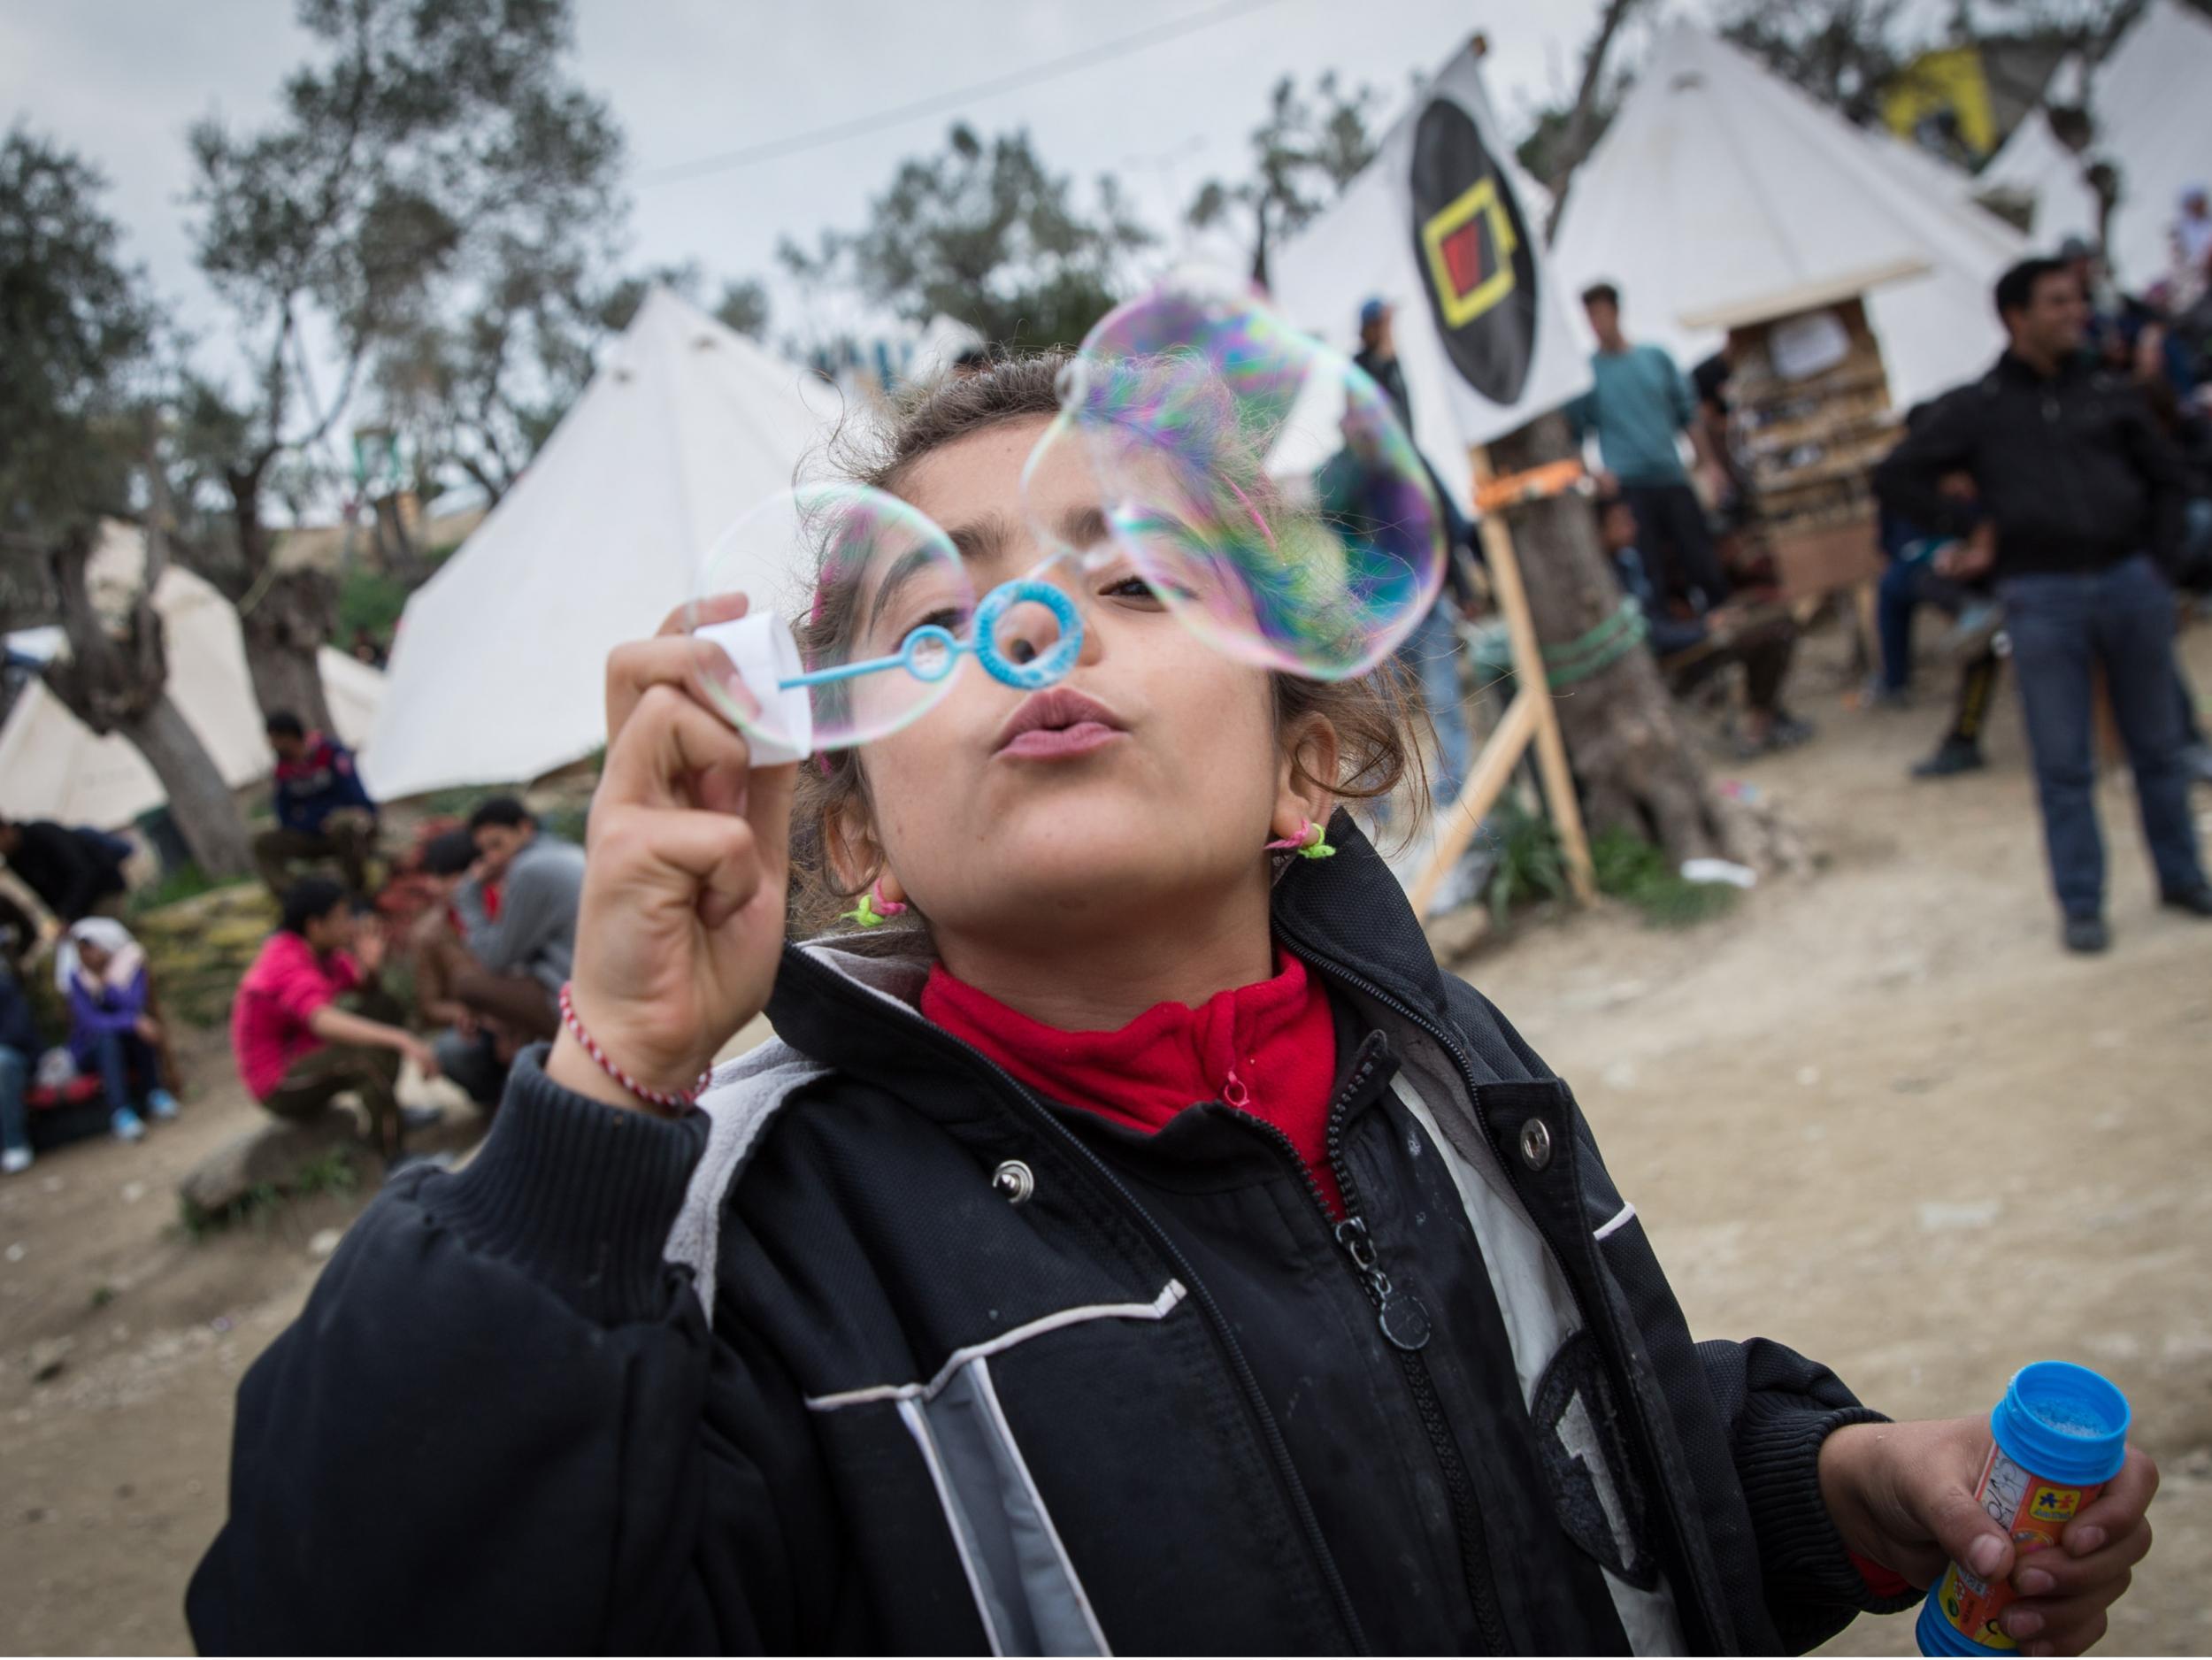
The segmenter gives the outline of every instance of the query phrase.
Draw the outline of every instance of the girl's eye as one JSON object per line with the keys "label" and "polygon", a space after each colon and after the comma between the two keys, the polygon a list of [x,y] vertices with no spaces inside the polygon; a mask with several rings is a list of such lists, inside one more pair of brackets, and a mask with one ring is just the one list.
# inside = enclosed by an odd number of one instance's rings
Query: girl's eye
{"label": "girl's eye", "polygon": [[1141,577],[1129,575],[1110,582],[1102,589],[1102,596],[1156,606],[1161,603],[1161,595],[1155,587]]}

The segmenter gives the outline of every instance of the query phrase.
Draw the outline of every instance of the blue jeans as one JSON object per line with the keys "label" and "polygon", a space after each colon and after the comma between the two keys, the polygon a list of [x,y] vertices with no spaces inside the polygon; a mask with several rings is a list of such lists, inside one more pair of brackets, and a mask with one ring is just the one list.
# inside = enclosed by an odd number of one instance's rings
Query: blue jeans
{"label": "blue jeans", "polygon": [[1886,690],[1902,692],[1910,681],[1913,665],[1911,645],[1914,613],[1924,603],[1955,614],[1962,609],[1971,596],[1960,584],[1938,574],[1930,562],[1897,559],[1886,567],[1877,587],[1877,623],[1881,660],[1881,682]]}
{"label": "blue jeans", "polygon": [[10,1150],[29,1148],[27,1111],[24,1098],[30,1064],[28,1058],[12,1048],[0,1044],[0,1149]]}
{"label": "blue jeans", "polygon": [[2054,886],[2062,908],[2070,918],[2101,914],[2104,890],[2104,854],[2093,800],[2093,671],[2101,665],[2136,782],[2141,819],[2162,894],[2193,891],[2204,882],[2189,805],[2173,645],[2174,604],[2171,588],[2148,556],[2139,556],[2098,572],[2013,575],[2000,583],[2037,781]]}
{"label": "blue jeans", "polygon": [[111,1111],[119,1111],[132,1107],[129,1081],[134,1072],[148,1092],[159,1084],[158,1061],[155,1051],[136,1032],[111,1030],[99,1034],[96,1041],[95,1055]]}
{"label": "blue jeans", "polygon": [[1458,799],[1471,763],[1470,744],[1458,669],[1459,640],[1447,609],[1440,601],[1398,649],[1398,659],[1417,676],[1425,706],[1437,734],[1438,763],[1432,794],[1440,809],[1447,809]]}

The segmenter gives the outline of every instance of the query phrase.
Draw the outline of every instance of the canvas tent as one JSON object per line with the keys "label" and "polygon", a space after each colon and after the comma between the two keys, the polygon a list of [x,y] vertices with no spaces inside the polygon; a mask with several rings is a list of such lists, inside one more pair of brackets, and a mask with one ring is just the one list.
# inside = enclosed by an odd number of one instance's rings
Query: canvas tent
{"label": "canvas tent", "polygon": [[[1464,385],[1448,352],[1429,300],[1428,277],[1413,254],[1417,213],[1408,188],[1418,122],[1438,98],[1455,100],[1493,126],[1480,81],[1479,52],[1470,48],[1444,64],[1415,105],[1384,135],[1373,161],[1349,182],[1334,202],[1271,256],[1271,297],[1298,326],[1348,354],[1357,351],[1357,313],[1369,298],[1383,298],[1394,308],[1394,341],[1409,391],[1415,438],[1463,512],[1472,511],[1472,481],[1464,446],[1495,436],[1582,389],[1588,382],[1569,310],[1555,292],[1531,296],[1532,369],[1516,405],[1481,408],[1471,396],[1455,396],[1455,385]],[[1532,241],[1539,240],[1551,204],[1548,194],[1522,170],[1502,142],[1489,145],[1488,158],[1515,201]]]}
{"label": "canvas tent", "polygon": [[[2089,156],[2112,163],[2119,174],[2120,196],[2110,223],[2108,250],[2115,276],[2126,288],[2142,289],[2166,274],[2170,264],[2169,234],[2183,188],[2212,181],[2212,21],[2174,0],[2154,0],[2089,78],[2087,108],[2094,128]],[[2027,190],[2037,202],[2035,233],[2038,244],[2050,245],[2069,233],[2095,236],[2093,196],[2085,212],[2080,159],[2050,136],[2047,124],[2033,117],[2016,130],[1981,175]],[[2046,201],[2054,204],[2047,227]]]}
{"label": "canvas tent", "polygon": [[803,459],[819,450],[836,412],[833,402],[802,392],[813,378],[661,288],[656,288],[520,481],[404,610],[365,777],[374,794],[391,800],[447,786],[526,780],[584,757],[603,742],[603,666],[614,645],[651,634],[663,617],[688,596],[698,558],[740,514],[795,482]]}
{"label": "canvas tent", "polygon": [[[33,680],[19,698],[0,734],[0,813],[113,829],[165,803],[165,792],[138,751],[123,737],[95,735],[40,681]],[[168,694],[209,751],[226,783],[237,789],[266,779],[274,765],[249,674],[237,614],[218,591],[193,573],[171,564],[156,588],[153,603],[163,619],[169,668]],[[368,738],[382,689],[382,673],[326,647],[319,657],[326,695],[341,739],[356,745]],[[137,583],[142,566],[143,543],[134,527],[110,522],[88,572],[96,603],[104,587]],[[38,638],[12,637],[11,642],[41,657],[56,642],[42,629]]]}
{"label": "canvas tent", "polygon": [[1974,179],[1977,196],[1985,200],[2007,199],[2025,204],[2029,210],[2028,232],[2037,250],[2051,253],[2070,236],[2096,240],[2100,209],[2097,196],[2084,176],[2082,159],[2059,141],[2042,109],[2030,111]]}
{"label": "canvas tent", "polygon": [[1603,279],[1622,287],[1626,332],[1671,350],[1685,366],[1718,347],[1727,320],[1788,312],[1864,291],[1896,403],[1905,407],[1978,374],[2003,344],[1989,294],[1998,273],[2027,249],[2013,228],[1972,204],[1941,165],[1886,134],[1862,131],[1695,25],[1677,21],[1663,33],[1607,134],[1575,175],[1551,254],[1561,281],[1576,289]]}

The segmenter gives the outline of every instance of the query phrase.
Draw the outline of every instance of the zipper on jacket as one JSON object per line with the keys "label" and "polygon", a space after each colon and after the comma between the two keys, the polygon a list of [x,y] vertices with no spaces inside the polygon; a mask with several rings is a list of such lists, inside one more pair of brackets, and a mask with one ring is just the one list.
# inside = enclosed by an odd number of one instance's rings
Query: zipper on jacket
{"label": "zipper on jacket", "polygon": [[[1222,1348],[1278,1472],[1354,1653],[1371,1653],[1340,1570],[1326,1543],[1310,1497],[1298,1477],[1286,1441],[1229,1322],[1171,1235],[1155,1220],[1102,1158],[995,1061],[907,1010],[902,1015],[925,1040],[951,1056],[981,1069],[1015,1108],[1100,1180],[1146,1233],[1200,1310]],[[808,972],[826,977],[840,995],[852,984],[837,972],[787,947],[783,965],[787,970],[795,958]],[[902,1008],[883,994],[872,994],[864,1006],[875,1012],[872,998]]]}
{"label": "zipper on jacket", "polygon": [[[1322,965],[1341,983],[1375,1000],[1418,1028],[1440,1046],[1455,1064],[1480,1129],[1479,1086],[1474,1079],[1472,1065],[1462,1047],[1442,1024],[1428,1018],[1408,1003],[1330,954],[1315,949],[1309,941],[1294,940],[1301,956],[1309,963]],[[1652,1473],[1669,1505],[1682,1547],[1683,1561],[1694,1579],[1698,1577],[1696,1549],[1684,1518],[1694,1512],[1671,1479],[1655,1445],[1652,1455]],[[1595,1332],[1608,1329],[1598,1322],[1571,1265],[1562,1262],[1563,1275],[1585,1330]],[[1726,1602],[1709,1583],[1694,1587],[1699,1601],[1712,1611],[1709,1618],[1718,1630],[1727,1630]],[[1332,1164],[1341,1187],[1348,1175],[1337,1159],[1333,1138]],[[1537,1233],[1556,1261],[1560,1255],[1538,1225]],[[1623,1376],[1631,1403],[1638,1400],[1632,1379]],[[1348,1215],[1354,1204],[1351,1189],[1344,1188]],[[1279,915],[1273,919],[1278,931],[1289,934]],[[1625,1356],[1619,1356],[1621,1370],[1626,1373]]]}
{"label": "zipper on jacket", "polygon": [[1485,1529],[1473,1484],[1420,1351],[1433,1333],[1430,1315],[1416,1295],[1394,1285],[1381,1265],[1380,1253],[1368,1228],[1343,1149],[1343,1130],[1350,1103],[1363,1081],[1363,1062],[1333,1102],[1327,1123],[1325,1153],[1344,1202],[1343,1219],[1333,1218],[1322,1189],[1294,1143],[1279,1127],[1241,1108],[1231,1107],[1275,1141],[1303,1180],[1310,1197],[1376,1310],[1379,1328],[1396,1356],[1445,1487],[1466,1588],[1486,1651],[1500,1655],[1513,1652],[1496,1604]]}

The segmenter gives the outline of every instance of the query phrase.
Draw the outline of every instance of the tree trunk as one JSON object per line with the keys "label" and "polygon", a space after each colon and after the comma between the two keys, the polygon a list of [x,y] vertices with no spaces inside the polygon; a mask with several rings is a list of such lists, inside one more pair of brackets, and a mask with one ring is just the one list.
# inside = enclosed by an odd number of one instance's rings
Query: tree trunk
{"label": "tree trunk", "polygon": [[201,741],[165,690],[141,713],[117,728],[138,749],[161,782],[168,796],[168,808],[179,832],[202,871],[214,877],[242,876],[253,870],[250,842],[234,799]]}
{"label": "tree trunk", "polygon": [[331,720],[317,660],[318,650],[328,642],[335,622],[335,588],[325,573],[311,569],[273,570],[274,549],[260,510],[260,497],[272,451],[258,457],[251,465],[229,471],[225,480],[232,499],[238,547],[248,585],[243,594],[230,595],[238,608],[250,672],[257,705],[265,716],[280,712],[295,714],[311,729],[331,730]]}
{"label": "tree trunk", "polygon": [[247,658],[257,702],[265,715],[284,711],[295,714],[311,729],[333,730],[317,656],[334,624],[334,593],[328,577],[319,571],[299,569],[276,573],[240,614]]}
{"label": "tree trunk", "polygon": [[[1650,653],[1639,646],[1595,675],[1563,689],[1555,696],[1567,749],[1582,789],[1585,817],[1592,834],[1622,827],[1661,845],[1671,862],[1717,855],[1737,857],[1741,842],[1730,813],[1708,780]],[[1571,643],[1615,614],[1623,595],[1605,560],[1590,507],[1570,493],[1512,509],[1511,527],[1537,634],[1547,646]],[[1509,475],[1576,455],[1564,417],[1552,412],[1492,444],[1491,457],[1498,475]]]}
{"label": "tree trunk", "polygon": [[67,656],[48,663],[42,673],[49,688],[96,734],[120,734],[138,749],[165,788],[178,829],[204,870],[214,876],[244,875],[250,870],[250,849],[242,820],[211,757],[166,694],[165,632],[150,597],[165,558],[160,528],[150,533],[146,577],[119,634],[110,633],[95,611],[84,579],[94,537],[89,525],[81,526],[50,554],[49,564],[70,650]]}
{"label": "tree trunk", "polygon": [[411,588],[421,585],[427,574],[419,546],[405,522],[401,496],[396,494],[379,498],[373,504],[376,544],[379,560],[384,570]]}

